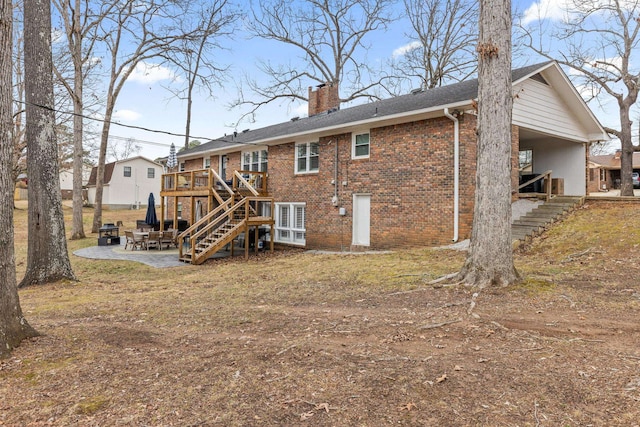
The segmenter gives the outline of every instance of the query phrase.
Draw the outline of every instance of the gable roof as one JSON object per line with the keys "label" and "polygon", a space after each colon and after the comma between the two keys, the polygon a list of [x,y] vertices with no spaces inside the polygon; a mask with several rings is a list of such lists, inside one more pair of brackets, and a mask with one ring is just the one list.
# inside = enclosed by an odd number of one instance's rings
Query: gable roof
{"label": "gable roof", "polygon": [[[224,151],[249,145],[267,145],[275,143],[290,142],[306,135],[330,135],[349,131],[355,127],[377,127],[400,121],[407,122],[421,118],[442,116],[445,108],[455,109],[470,106],[478,93],[478,80],[474,79],[428,90],[418,90],[406,95],[399,96],[307,117],[222,137],[178,153],[179,158],[188,158],[210,151]],[[514,85],[551,67],[557,70],[556,74],[564,74],[555,62],[548,61],[542,63],[516,69],[512,71],[512,80]],[[595,127],[604,131],[582,99],[582,108],[591,120],[595,121]],[[565,79],[575,93],[579,96],[569,81]],[[562,78],[555,80],[562,83]],[[569,92],[565,90],[563,95]]]}
{"label": "gable roof", "polygon": [[[104,179],[104,184],[110,183],[116,164],[128,163],[134,160],[141,159],[153,164],[159,167],[163,167],[162,165],[147,158],[143,156],[138,156],[130,158],[105,164]],[[91,170],[90,176],[86,186],[96,186],[97,176],[97,166],[94,166]]]}
{"label": "gable roof", "polygon": [[[589,160],[599,166],[605,169],[611,169],[616,170],[621,169],[621,159],[619,154],[610,154],[606,155],[590,156]],[[640,168],[640,152],[634,152],[632,158],[632,162],[633,168]]]}

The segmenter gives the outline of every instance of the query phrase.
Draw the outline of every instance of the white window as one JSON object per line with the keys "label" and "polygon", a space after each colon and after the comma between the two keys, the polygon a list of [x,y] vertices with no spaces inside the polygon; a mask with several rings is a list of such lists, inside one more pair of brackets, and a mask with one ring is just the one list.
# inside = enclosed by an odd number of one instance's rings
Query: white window
{"label": "white window", "polygon": [[203,169],[210,169],[211,164],[211,160],[210,157],[206,157],[208,158],[204,158],[203,165]]}
{"label": "white window", "polygon": [[179,171],[185,171],[185,163],[183,162],[182,161],[179,165]]}
{"label": "white window", "polygon": [[155,178],[155,168],[147,168],[147,174],[148,178]]}
{"label": "white window", "polygon": [[295,157],[296,165],[295,173],[304,173],[317,172],[319,169],[319,155],[318,142],[310,142],[308,143],[301,143],[296,145]]}
{"label": "white window", "polygon": [[268,159],[267,150],[257,150],[253,151],[242,152],[242,170],[257,171],[263,172],[267,172],[267,161]]}
{"label": "white window", "polygon": [[276,203],[276,220],[274,240],[278,242],[299,245],[306,245],[305,215],[305,203]]}
{"label": "white window", "polygon": [[370,152],[370,135],[367,131],[366,133],[352,133],[352,158],[369,158]]}
{"label": "white window", "polygon": [[132,168],[129,166],[124,166],[124,177],[131,177],[132,175]]}

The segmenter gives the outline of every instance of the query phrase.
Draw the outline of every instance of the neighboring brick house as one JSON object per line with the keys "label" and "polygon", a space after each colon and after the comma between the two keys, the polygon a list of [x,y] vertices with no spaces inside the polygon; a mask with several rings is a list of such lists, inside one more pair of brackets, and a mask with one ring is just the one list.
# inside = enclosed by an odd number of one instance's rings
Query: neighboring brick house
{"label": "neighboring brick house", "polygon": [[[326,84],[309,91],[309,116],[267,127],[233,134],[178,153],[178,159],[185,171],[211,166],[223,177],[235,170],[268,171],[268,195],[275,199],[275,242],[312,248],[347,250],[361,248],[383,249],[400,247],[440,245],[470,237],[475,192],[476,126],[475,99],[477,95],[477,80],[472,80],[447,86],[347,108],[339,109],[337,88]],[[552,177],[564,179],[564,194],[584,195],[586,190],[586,143],[607,139],[607,134],[556,63],[549,62],[513,70],[514,101],[512,146],[513,156],[512,180],[514,195],[517,199],[519,151],[526,150],[533,171],[538,173],[553,169]]]}
{"label": "neighboring brick house", "polygon": [[[613,154],[590,156],[589,161],[589,171],[588,192],[607,191],[611,189],[619,189],[621,180],[621,151],[619,150]],[[634,152],[632,160],[633,172],[640,173],[640,152]]]}

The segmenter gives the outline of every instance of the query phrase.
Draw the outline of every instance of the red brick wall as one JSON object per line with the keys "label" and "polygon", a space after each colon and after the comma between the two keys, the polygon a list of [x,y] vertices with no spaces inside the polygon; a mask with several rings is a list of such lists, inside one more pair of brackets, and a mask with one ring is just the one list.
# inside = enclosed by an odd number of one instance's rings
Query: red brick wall
{"label": "red brick wall", "polygon": [[335,108],[339,108],[340,103],[339,99],[338,86],[328,83],[318,88],[308,87],[308,115],[311,116],[325,112]]}
{"label": "red brick wall", "polygon": [[[453,236],[453,121],[442,118],[370,130],[370,158],[351,160],[351,133],[320,139],[320,165],[318,174],[298,175],[294,174],[294,142],[269,148],[269,191],[277,202],[306,202],[306,241],[309,248],[349,249],[352,239],[353,194],[371,194],[371,247],[376,249],[411,246],[436,245],[450,243]],[[460,198],[460,239],[469,237],[473,211],[473,197],[475,185],[475,116],[467,115],[460,118],[462,141],[472,139],[472,143],[461,144]],[[331,202],[335,189],[331,182],[334,178],[336,143],[338,147],[338,206],[333,206]],[[347,215],[339,216],[339,207],[345,207]]]}
{"label": "red brick wall", "polygon": [[[370,157],[366,159],[351,159],[352,133],[320,138],[319,143],[319,173],[295,175],[295,142],[269,147],[269,194],[278,202],[306,202],[306,243],[308,248],[350,249],[352,240],[353,194],[371,194],[370,240],[372,249],[383,249],[413,246],[431,246],[451,243],[454,233],[454,143],[454,123],[445,117],[404,124],[370,129]],[[476,117],[470,113],[459,117],[460,129],[460,171],[459,240],[470,237],[473,214],[476,173]],[[513,186],[517,190],[518,128],[514,125],[512,141]],[[229,154],[228,173],[241,168],[240,152]],[[188,198],[183,198],[183,217],[187,217]],[[338,206],[333,206],[332,199],[336,190],[339,202]],[[336,185],[332,184],[336,169],[336,147],[338,156]],[[212,156],[212,167],[218,169],[218,157]],[[339,207],[346,208],[346,216],[339,216]]]}

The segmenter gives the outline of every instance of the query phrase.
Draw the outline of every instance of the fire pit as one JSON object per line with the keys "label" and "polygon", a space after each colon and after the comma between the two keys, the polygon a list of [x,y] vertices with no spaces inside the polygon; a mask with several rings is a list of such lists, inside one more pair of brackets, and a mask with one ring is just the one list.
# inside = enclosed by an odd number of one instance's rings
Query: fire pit
{"label": "fire pit", "polygon": [[120,245],[119,228],[112,223],[105,223],[99,230],[98,246],[115,245]]}

